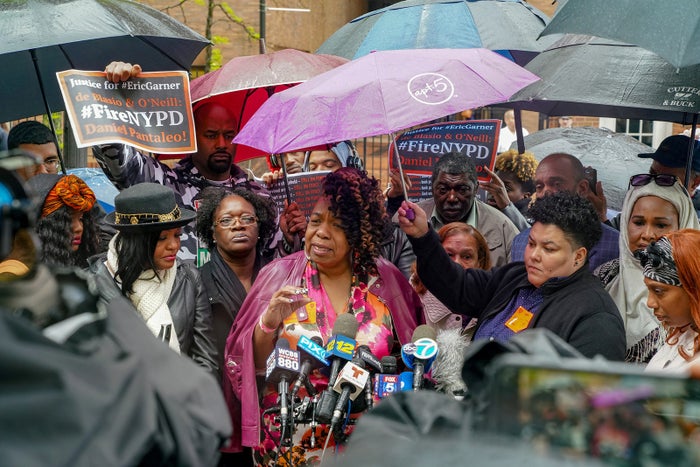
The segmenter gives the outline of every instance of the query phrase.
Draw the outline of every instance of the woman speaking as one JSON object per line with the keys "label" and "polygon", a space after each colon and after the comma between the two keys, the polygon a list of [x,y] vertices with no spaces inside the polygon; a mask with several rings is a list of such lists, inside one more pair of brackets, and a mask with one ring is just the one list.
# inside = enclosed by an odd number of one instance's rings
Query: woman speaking
{"label": "woman speaking", "polygon": [[[254,376],[265,373],[267,359],[274,350],[277,342],[284,340],[293,351],[300,337],[319,338],[326,344],[334,329],[337,318],[344,315],[353,317],[357,324],[356,345],[367,345],[377,358],[391,355],[393,346],[410,342],[415,327],[423,322],[423,312],[420,300],[406,279],[394,265],[379,257],[383,226],[386,219],[382,195],[377,181],[358,169],[342,168],[324,178],[321,197],[311,212],[306,232],[305,250],[274,261],[261,270],[235,320],[226,344],[225,360],[224,392],[231,411],[235,428],[230,452],[238,452],[245,446],[254,447],[254,462],[261,466],[275,463],[272,453],[280,434],[279,428],[269,416],[261,427],[261,412],[275,404],[278,387],[260,384]],[[308,441],[309,432],[299,428],[289,452],[293,457],[293,465],[302,465],[319,455],[326,433],[313,434],[320,437],[314,448]],[[320,393],[325,387],[328,379],[316,371],[311,377],[314,386]],[[264,427],[266,436],[260,437]]]}

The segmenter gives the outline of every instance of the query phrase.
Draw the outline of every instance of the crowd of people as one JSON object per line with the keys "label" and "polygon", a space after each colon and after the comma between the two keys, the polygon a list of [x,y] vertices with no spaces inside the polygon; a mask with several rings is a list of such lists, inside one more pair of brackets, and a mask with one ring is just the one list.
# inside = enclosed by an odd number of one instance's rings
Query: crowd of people
{"label": "crowd of people", "polygon": [[[221,104],[199,103],[194,110],[197,150],[172,168],[128,145],[113,143],[92,148],[101,168],[119,190],[112,213],[105,214],[88,185],[75,175],[59,174],[56,142],[49,129],[37,122],[24,122],[10,129],[7,145],[27,162],[0,170],[0,182],[14,190],[8,199],[1,189],[0,289],[9,290],[0,301],[2,335],[20,327],[31,333],[36,356],[54,344],[61,348],[60,362],[79,355],[95,356],[90,368],[77,366],[73,372],[103,377],[93,365],[119,366],[119,354],[131,363],[116,370],[120,384],[140,395],[128,400],[135,419],[113,431],[127,438],[129,425],[151,420],[133,433],[159,440],[130,454],[155,461],[174,459],[186,466],[188,456],[199,455],[199,465],[269,465],[312,465],[321,462],[329,445],[336,452],[352,434],[355,420],[380,400],[382,375],[413,371],[413,387],[435,384],[416,369],[429,373],[431,360],[418,356],[417,342],[438,341],[440,333],[456,332],[465,343],[482,340],[506,342],[525,330],[545,329],[584,357],[626,362],[651,372],[688,374],[700,349],[700,262],[700,225],[690,195],[700,180],[693,171],[686,187],[685,158],[690,138],[674,135],[653,154],[649,173],[632,174],[620,217],[608,220],[603,191],[590,185],[580,160],[567,153],[553,153],[538,162],[532,154],[503,148],[487,181],[479,181],[473,160],[458,152],[443,153],[431,171],[432,198],[416,203],[404,198],[395,172],[387,192],[367,172],[349,140],[284,155],[258,183],[234,162],[236,117]],[[293,202],[278,207],[267,190],[288,173],[327,171],[316,206],[306,214]],[[138,75],[141,67],[114,61],[107,68],[107,78],[117,83]],[[46,300],[17,295],[39,281],[55,296]],[[183,433],[170,426],[182,408],[197,423]],[[700,147],[695,143],[693,168],[700,167]],[[489,195],[486,203],[476,196],[480,187]],[[10,377],[22,378],[21,368],[14,367]],[[570,117],[561,117],[560,126],[570,125]],[[94,402],[97,411],[111,401]],[[512,131],[509,112],[504,130]],[[34,200],[18,206],[12,199]],[[80,300],[69,291],[80,288]]]}

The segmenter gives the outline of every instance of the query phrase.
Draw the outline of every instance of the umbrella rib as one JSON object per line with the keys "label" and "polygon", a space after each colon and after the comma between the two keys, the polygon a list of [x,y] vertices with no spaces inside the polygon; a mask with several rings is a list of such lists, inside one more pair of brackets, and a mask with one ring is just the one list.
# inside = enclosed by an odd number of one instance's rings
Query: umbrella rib
{"label": "umbrella rib", "polygon": [[178,65],[182,70],[189,71],[190,68],[174,58],[152,42],[147,39],[143,36],[133,36],[160,52],[163,56],[167,57]]}
{"label": "umbrella rib", "polygon": [[66,60],[69,64],[71,68],[75,68],[75,66],[74,64],[64,49],[63,44],[58,44],[58,48]]}

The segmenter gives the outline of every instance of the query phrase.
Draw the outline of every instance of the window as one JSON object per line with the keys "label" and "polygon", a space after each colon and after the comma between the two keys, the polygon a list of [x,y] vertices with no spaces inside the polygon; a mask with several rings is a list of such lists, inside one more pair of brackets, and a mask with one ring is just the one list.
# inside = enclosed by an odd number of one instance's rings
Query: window
{"label": "window", "polygon": [[639,120],[615,119],[615,132],[620,133],[624,133],[638,140],[644,144],[651,146],[653,145],[653,127],[654,129],[653,121]]}

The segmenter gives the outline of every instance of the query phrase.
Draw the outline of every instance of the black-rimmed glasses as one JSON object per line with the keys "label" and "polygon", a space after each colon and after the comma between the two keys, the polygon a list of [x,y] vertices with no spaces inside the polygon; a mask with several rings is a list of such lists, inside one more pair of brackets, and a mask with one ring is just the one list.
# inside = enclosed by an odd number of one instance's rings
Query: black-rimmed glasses
{"label": "black-rimmed glasses", "polygon": [[250,215],[245,214],[240,216],[230,216],[224,217],[213,223],[214,226],[220,226],[224,228],[231,227],[236,221],[242,226],[249,226],[254,224],[258,221],[257,217]]}
{"label": "black-rimmed glasses", "polygon": [[647,185],[653,181],[659,186],[668,187],[673,185],[679,180],[675,175],[665,174],[638,174],[630,177],[629,186],[636,187],[643,186]]}

